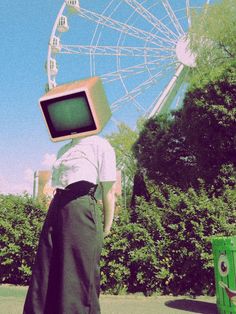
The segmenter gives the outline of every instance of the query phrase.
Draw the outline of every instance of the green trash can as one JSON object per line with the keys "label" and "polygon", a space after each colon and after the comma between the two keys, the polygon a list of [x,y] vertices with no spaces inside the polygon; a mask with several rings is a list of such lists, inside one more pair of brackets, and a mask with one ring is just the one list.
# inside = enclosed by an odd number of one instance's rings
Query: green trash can
{"label": "green trash can", "polygon": [[212,245],[214,261],[215,282],[216,286],[216,295],[218,312],[221,314],[232,314],[236,313],[236,236],[232,237],[218,237],[212,239]]}

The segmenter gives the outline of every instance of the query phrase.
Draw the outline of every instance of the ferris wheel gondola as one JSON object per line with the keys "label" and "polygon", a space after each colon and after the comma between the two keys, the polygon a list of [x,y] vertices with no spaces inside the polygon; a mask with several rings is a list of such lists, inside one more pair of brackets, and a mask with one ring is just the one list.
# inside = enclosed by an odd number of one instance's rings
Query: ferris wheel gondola
{"label": "ferris wheel gondola", "polygon": [[133,126],[140,116],[150,117],[160,112],[170,110],[180,101],[185,89],[185,78],[189,68],[195,66],[195,57],[191,52],[189,48],[188,30],[191,25],[191,10],[201,10],[209,4],[211,0],[103,0],[99,0],[90,2],[81,0],[66,0],[59,11],[52,30],[48,48],[47,72],[49,89],[53,88],[56,84],[91,76],[100,76],[103,81],[113,113],[114,121],[122,121]]}

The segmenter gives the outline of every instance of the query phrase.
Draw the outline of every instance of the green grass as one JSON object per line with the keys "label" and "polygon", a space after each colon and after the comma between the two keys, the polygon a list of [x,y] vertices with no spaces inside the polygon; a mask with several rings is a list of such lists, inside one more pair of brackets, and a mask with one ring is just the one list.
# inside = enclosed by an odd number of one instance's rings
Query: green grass
{"label": "green grass", "polygon": [[25,297],[27,291],[27,287],[22,287],[7,285],[2,285],[4,286],[0,286],[0,314],[22,314],[23,309],[23,305]]}
{"label": "green grass", "polygon": [[27,287],[14,286],[10,285],[2,285],[4,286],[0,286],[0,297],[10,297],[21,298],[25,298],[26,293],[27,291]]}
{"label": "green grass", "polygon": [[[194,313],[211,314],[216,314],[217,312],[215,302],[215,298],[209,297],[203,297],[194,299],[182,297],[160,296],[146,297],[139,295],[116,296],[106,295],[101,295],[101,302],[102,314],[184,314],[182,313],[190,314]],[[14,286],[10,285],[0,285],[0,314],[22,314],[23,310],[23,306],[27,290],[27,287]]]}

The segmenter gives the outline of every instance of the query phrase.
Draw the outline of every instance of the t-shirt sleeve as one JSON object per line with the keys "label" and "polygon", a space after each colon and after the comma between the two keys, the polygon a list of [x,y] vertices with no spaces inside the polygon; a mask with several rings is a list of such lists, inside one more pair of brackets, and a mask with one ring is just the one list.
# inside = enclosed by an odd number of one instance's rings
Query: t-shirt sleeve
{"label": "t-shirt sleeve", "polygon": [[103,149],[100,155],[99,166],[99,175],[98,173],[99,182],[106,182],[110,181],[111,182],[115,182],[116,180],[116,159],[115,152],[113,148],[110,144],[107,144]]}

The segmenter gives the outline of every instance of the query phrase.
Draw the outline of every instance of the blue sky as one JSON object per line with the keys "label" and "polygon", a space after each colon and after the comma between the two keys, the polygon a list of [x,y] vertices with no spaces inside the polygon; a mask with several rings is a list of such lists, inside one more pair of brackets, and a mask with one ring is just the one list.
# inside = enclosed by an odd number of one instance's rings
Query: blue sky
{"label": "blue sky", "polygon": [[1,25],[0,74],[1,87],[0,88],[0,127],[1,125],[0,138],[1,145],[0,154],[0,192],[9,193],[21,193],[24,189],[32,193],[32,174],[34,170],[49,168],[48,167],[47,161],[51,155],[55,153],[58,148],[58,144],[54,144],[50,142],[38,106],[38,99],[44,92],[44,87],[47,80],[46,73],[44,69],[44,65],[47,57],[47,46],[54,21],[62,3],[61,0],[34,1],[26,0],[24,1],[14,1],[11,6],[8,1],[0,1],[0,8],[2,15],[0,25]]}
{"label": "blue sky", "polygon": [[[56,0],[32,1],[28,0],[11,2],[0,0],[1,15],[0,30],[1,45],[0,54],[0,125],[1,129],[0,134],[1,147],[0,152],[0,193],[21,193],[25,191],[32,193],[33,187],[33,171],[49,169],[57,151],[63,143],[51,143],[38,104],[38,99],[43,95],[47,78],[45,67],[47,56],[48,44],[52,29],[58,13],[64,0]],[[120,46],[142,46],[148,48],[156,47],[149,43],[136,38],[124,35],[120,36],[119,32],[114,31],[109,34],[106,28],[101,28],[101,33],[97,32],[93,42],[99,45],[115,45],[119,42]],[[74,66],[74,56],[70,57],[70,61],[64,69],[62,63],[59,68],[59,84],[68,76],[66,81],[90,75],[89,56],[81,57],[80,67]],[[143,62],[144,58],[121,58],[117,61],[113,55],[109,61],[100,56],[96,56],[96,70],[105,73],[115,71],[118,66],[123,71],[127,67],[139,65]],[[93,27],[92,33],[97,26],[83,20],[76,28],[76,17],[71,17],[72,32],[67,37],[70,44],[77,43],[78,39],[88,46],[91,42],[91,36],[89,39],[89,29]],[[141,73],[116,82],[108,87],[110,102],[116,99],[117,93],[126,92],[126,89],[131,90],[138,84],[143,84],[143,71],[138,71]],[[135,26],[138,20],[135,15],[131,15],[124,3],[118,0],[113,2],[115,8],[109,7],[106,12],[109,15],[113,9],[112,17],[126,21]],[[150,57],[146,62],[144,67],[148,74],[154,77],[158,70],[158,63],[152,62],[156,57]],[[153,90],[149,89],[149,97],[151,94],[154,100],[173,73],[169,72],[170,77],[158,82],[158,86],[153,85]],[[184,10],[178,10],[186,4],[186,0],[168,0],[177,13],[186,26],[186,21],[180,17]],[[122,120],[135,116],[135,109],[125,104],[124,112],[118,111],[118,117]],[[156,15],[166,13],[158,8],[160,1],[148,0],[144,2],[148,9],[151,8]],[[146,92],[142,91],[136,99],[140,97],[139,102],[148,105],[152,102],[146,96]],[[81,0],[88,9],[95,10],[93,2]],[[98,12],[104,3],[111,1],[97,0],[97,6]],[[206,2],[208,0],[190,0],[198,6]],[[69,56],[62,55],[58,59],[62,61]],[[144,29],[151,26],[142,21]],[[171,25],[169,20],[165,18],[166,24]],[[69,78],[69,74],[77,76]]]}

